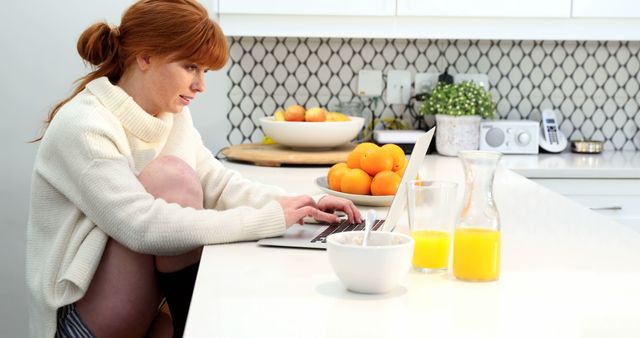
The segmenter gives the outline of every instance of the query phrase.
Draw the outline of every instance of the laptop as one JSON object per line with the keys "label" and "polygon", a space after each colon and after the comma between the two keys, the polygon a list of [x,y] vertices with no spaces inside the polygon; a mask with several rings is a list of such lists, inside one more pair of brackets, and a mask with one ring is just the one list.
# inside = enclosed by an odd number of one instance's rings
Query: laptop
{"label": "laptop", "polygon": [[[261,239],[257,243],[262,246],[290,247],[295,248],[303,248],[326,249],[326,237],[333,233],[348,231],[364,230],[364,221],[359,224],[350,224],[345,217],[340,223],[332,224],[313,223],[305,221],[304,225],[295,224],[286,230],[283,236]],[[395,226],[405,209],[407,196],[406,195],[406,182],[415,178],[418,173],[432,139],[435,131],[435,127],[418,137],[401,181],[385,219],[377,219],[372,226],[372,230],[377,231],[385,231],[389,232],[394,230]]]}

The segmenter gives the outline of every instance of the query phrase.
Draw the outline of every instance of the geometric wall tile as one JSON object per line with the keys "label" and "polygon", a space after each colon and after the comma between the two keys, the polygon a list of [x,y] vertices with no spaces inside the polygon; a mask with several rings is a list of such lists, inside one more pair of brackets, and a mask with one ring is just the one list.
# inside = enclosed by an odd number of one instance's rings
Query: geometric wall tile
{"label": "geometric wall tile", "polygon": [[629,149],[640,150],[640,117],[638,113],[640,97],[640,41],[539,41],[469,40],[288,38],[234,37],[229,39],[230,64],[227,75],[231,85],[228,96],[231,106],[226,116],[231,126],[226,140],[231,144],[261,141],[263,135],[258,121],[260,117],[270,115],[276,110],[294,103],[332,107],[341,101],[360,100],[365,106],[365,113],[374,117],[391,116],[403,119],[417,127],[424,128],[433,124],[433,118],[429,118],[425,127],[423,118],[416,118],[415,112],[421,104],[414,100],[408,105],[388,105],[384,96],[375,100],[360,98],[357,94],[357,73],[364,68],[380,70],[386,75],[392,69],[405,69],[414,74],[418,72],[485,73],[489,76],[490,91],[497,104],[497,119],[537,119],[541,109],[552,108],[559,112],[560,128],[572,138],[591,138],[605,141],[605,149]]}

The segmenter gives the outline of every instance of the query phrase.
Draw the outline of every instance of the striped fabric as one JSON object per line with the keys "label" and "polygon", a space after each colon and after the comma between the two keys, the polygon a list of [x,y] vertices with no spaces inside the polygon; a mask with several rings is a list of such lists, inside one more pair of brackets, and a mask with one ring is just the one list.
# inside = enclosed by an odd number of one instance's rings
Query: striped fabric
{"label": "striped fabric", "polygon": [[95,337],[82,321],[77,312],[73,303],[58,309],[56,338],[95,338]]}

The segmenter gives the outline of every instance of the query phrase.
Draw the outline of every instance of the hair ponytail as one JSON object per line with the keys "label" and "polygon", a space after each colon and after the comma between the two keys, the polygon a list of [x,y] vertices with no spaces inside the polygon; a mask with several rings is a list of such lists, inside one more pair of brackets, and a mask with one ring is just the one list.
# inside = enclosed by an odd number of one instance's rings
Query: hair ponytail
{"label": "hair ponytail", "polygon": [[[93,24],[82,33],[77,43],[77,50],[81,57],[92,66],[92,71],[76,81],[77,85],[70,96],[58,103],[51,109],[45,122],[45,128],[49,125],[61,107],[83,90],[89,82],[101,77],[107,77],[113,85],[119,81],[126,67],[132,63],[137,55],[143,52],[159,56],[172,56],[171,61],[188,59],[214,70],[222,68],[228,60],[228,44],[219,26],[209,18],[207,10],[195,0],[139,0],[126,10],[122,17],[120,27],[110,27],[107,23],[101,22]],[[32,142],[42,140],[41,136]]]}
{"label": "hair ponytail", "polygon": [[78,40],[77,45],[77,50],[80,56],[87,62],[96,67],[108,66],[115,62],[117,65],[117,59],[119,40],[119,29],[109,27],[105,22],[100,22],[92,25],[84,31]]}
{"label": "hair ponytail", "polygon": [[[86,87],[88,83],[98,78],[105,76],[113,83],[117,82],[121,76],[123,71],[121,63],[118,57],[119,37],[119,30],[116,28],[112,28],[103,22],[92,24],[83,32],[77,42],[77,51],[84,61],[90,64],[94,70],[85,76],[75,81],[77,85],[70,96],[57,103],[50,111],[45,121],[45,128],[49,125],[61,107],[68,102]],[[41,140],[43,136],[41,136],[30,142],[36,142]]]}

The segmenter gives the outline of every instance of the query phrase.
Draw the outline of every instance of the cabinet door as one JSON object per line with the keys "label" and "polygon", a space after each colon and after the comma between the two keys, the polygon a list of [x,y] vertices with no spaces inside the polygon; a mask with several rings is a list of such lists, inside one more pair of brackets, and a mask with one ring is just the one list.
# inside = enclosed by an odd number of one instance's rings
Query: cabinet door
{"label": "cabinet door", "polygon": [[571,199],[601,214],[621,223],[632,226],[635,230],[640,231],[640,193],[640,179],[531,179],[531,180]]}
{"label": "cabinet door", "polygon": [[623,18],[625,17],[630,18],[634,17],[636,18],[640,17],[640,2],[636,0],[573,0],[573,7],[572,16],[575,17],[612,18]]}
{"label": "cabinet door", "polygon": [[221,15],[228,14],[259,14],[282,15],[319,15],[380,16],[391,16],[395,15],[395,0],[334,0],[312,1],[290,0],[273,0],[269,1],[259,0],[219,0],[219,12]]}
{"label": "cabinet door", "polygon": [[571,0],[525,0],[521,1],[507,0],[397,0],[397,14],[400,16],[422,16],[445,17],[513,17],[548,18],[552,17],[567,18],[571,16]]}

